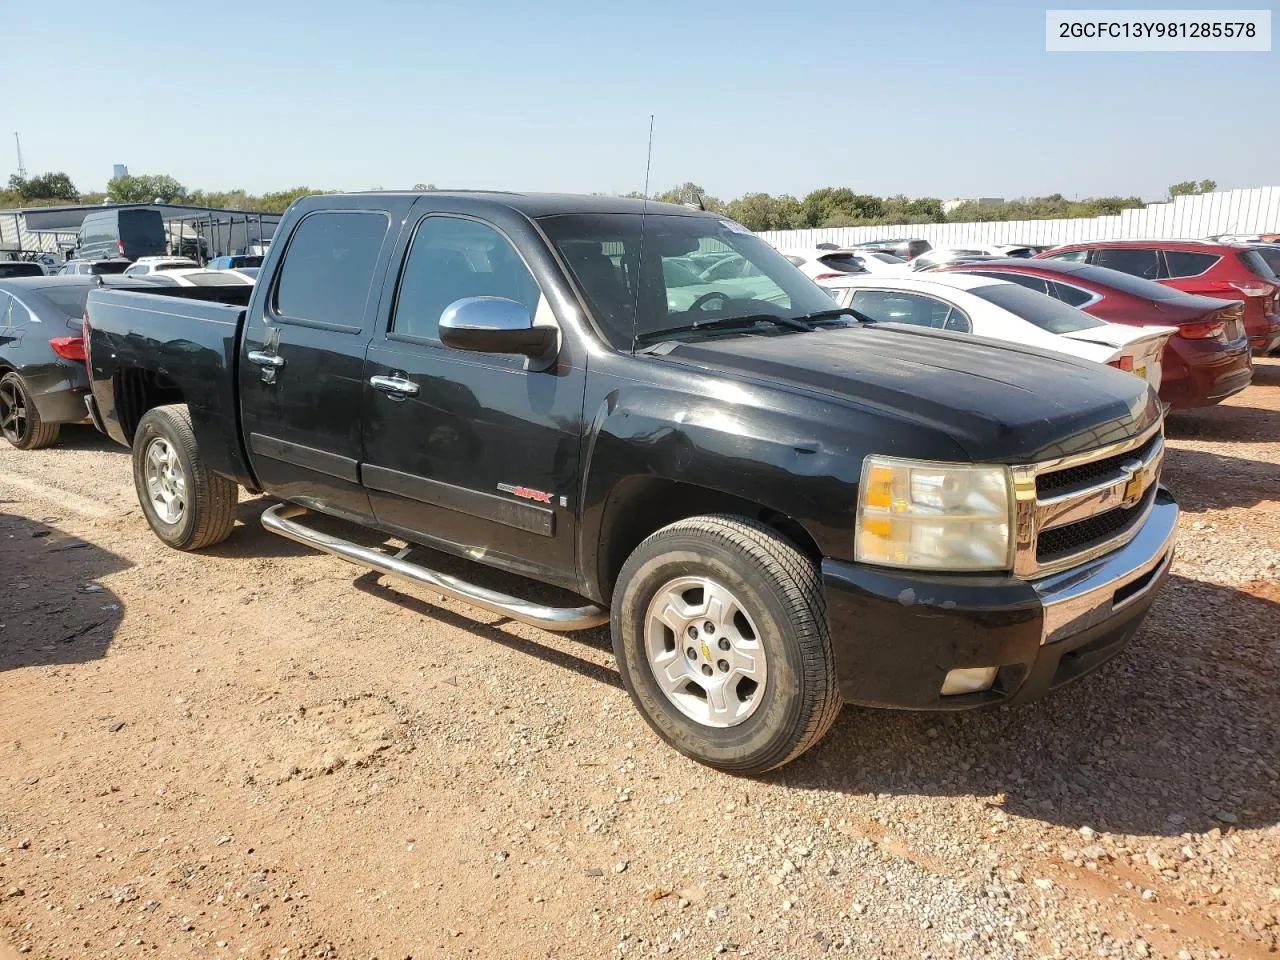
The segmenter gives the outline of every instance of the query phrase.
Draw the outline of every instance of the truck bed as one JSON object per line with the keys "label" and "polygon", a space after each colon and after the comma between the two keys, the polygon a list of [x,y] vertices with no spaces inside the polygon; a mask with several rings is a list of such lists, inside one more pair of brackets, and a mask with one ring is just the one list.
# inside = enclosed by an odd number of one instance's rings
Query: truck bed
{"label": "truck bed", "polygon": [[89,293],[86,308],[90,387],[109,436],[128,446],[141,411],[132,408],[139,386],[168,392],[170,401],[187,403],[194,424],[218,440],[204,451],[208,462],[218,471],[250,483],[251,478],[240,441],[236,377],[240,330],[254,286],[248,285],[217,287],[157,287],[145,291],[98,288]]}

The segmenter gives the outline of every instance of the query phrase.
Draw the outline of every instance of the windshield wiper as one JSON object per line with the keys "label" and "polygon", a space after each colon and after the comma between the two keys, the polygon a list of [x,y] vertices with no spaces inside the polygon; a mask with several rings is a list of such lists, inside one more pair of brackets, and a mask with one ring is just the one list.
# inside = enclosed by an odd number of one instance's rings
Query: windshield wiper
{"label": "windshield wiper", "polygon": [[847,315],[851,316],[862,323],[876,323],[875,319],[851,308],[835,308],[806,314],[796,319],[800,321],[819,321],[825,319],[831,319]]}
{"label": "windshield wiper", "polygon": [[766,322],[796,330],[812,332],[815,328],[805,321],[809,318],[794,318],[774,314],[763,313],[711,319],[690,324],[647,332],[636,337],[636,342],[646,342],[672,335],[702,330],[743,328]]}

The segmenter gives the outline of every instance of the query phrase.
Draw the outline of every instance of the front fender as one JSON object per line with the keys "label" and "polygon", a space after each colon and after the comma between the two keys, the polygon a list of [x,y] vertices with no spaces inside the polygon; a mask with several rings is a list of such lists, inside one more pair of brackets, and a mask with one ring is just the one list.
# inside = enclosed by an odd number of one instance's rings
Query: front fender
{"label": "front fender", "polygon": [[800,525],[825,556],[851,556],[854,508],[863,455],[850,449],[837,410],[814,411],[805,416],[724,396],[728,384],[718,383],[715,396],[673,391],[662,387],[634,384],[613,390],[602,397],[589,419],[578,555],[581,574],[590,594],[601,600],[611,592],[608,543],[620,520],[637,523],[643,519],[630,517],[656,483],[666,482],[709,494],[706,503],[722,503],[730,497],[766,511],[781,514]]}

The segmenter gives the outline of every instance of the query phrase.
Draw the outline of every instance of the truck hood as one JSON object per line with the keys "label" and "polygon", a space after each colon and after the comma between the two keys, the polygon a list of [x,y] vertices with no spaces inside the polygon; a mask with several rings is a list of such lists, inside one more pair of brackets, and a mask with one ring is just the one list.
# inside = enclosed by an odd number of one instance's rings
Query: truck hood
{"label": "truck hood", "polygon": [[1002,345],[970,336],[901,326],[864,325],[772,336],[738,336],[693,343],[668,343],[659,351],[667,360],[696,366],[734,378],[838,400],[853,406],[942,429],[976,461],[1025,463],[1086,451],[1139,432],[1161,416],[1158,400],[1147,384],[1135,376],[1085,361],[1027,347]]}

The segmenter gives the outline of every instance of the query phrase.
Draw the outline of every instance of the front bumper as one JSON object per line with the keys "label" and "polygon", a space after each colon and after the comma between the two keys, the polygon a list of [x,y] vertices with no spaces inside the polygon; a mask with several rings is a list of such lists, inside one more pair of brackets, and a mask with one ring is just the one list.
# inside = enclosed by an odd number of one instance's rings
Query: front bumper
{"label": "front bumper", "polygon": [[[1085,674],[1118,653],[1134,635],[1166,579],[1172,561],[1178,508],[1169,493],[1161,488],[1145,524],[1125,546],[1078,567],[1034,581],[979,575],[930,575],[895,572],[829,559],[822,564],[829,630],[836,658],[837,675],[845,702],[918,710],[959,710],[1034,699]],[[952,669],[998,666],[993,688],[979,693],[941,696],[942,683]]]}

